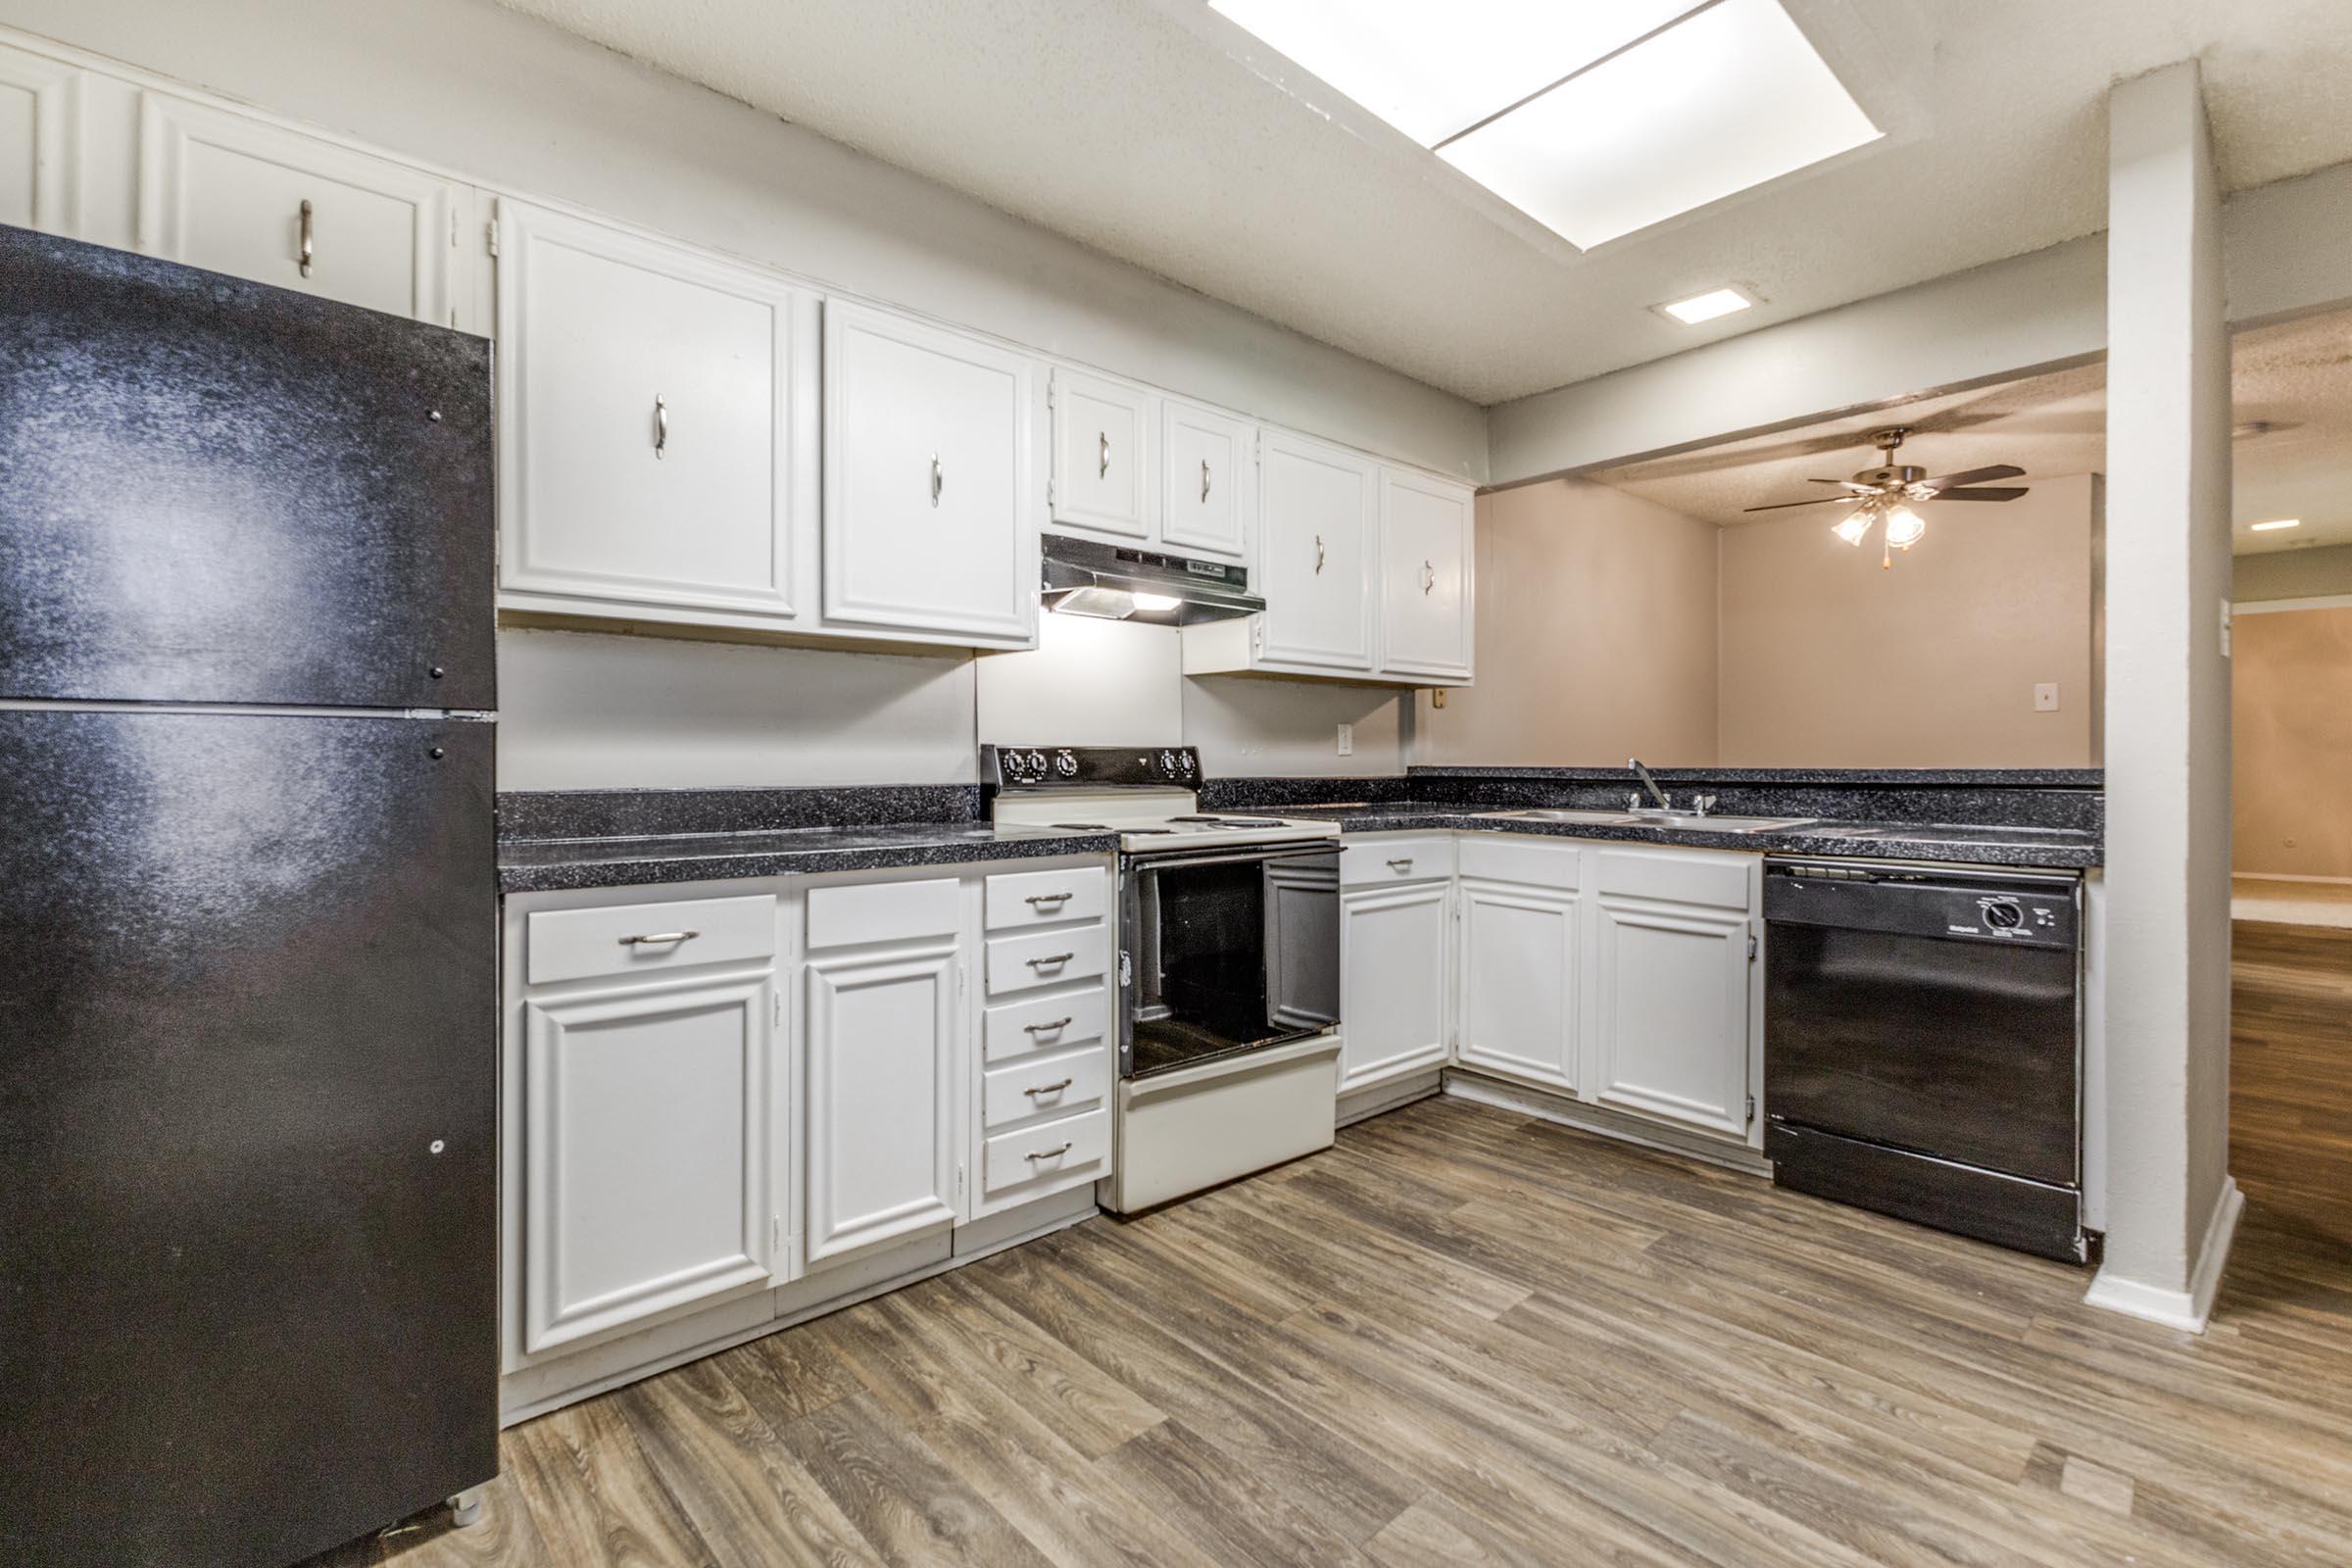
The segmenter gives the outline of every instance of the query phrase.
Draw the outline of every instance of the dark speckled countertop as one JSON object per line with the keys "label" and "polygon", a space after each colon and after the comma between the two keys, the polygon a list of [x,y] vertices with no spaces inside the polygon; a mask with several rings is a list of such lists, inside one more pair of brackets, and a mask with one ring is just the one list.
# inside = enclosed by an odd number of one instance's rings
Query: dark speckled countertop
{"label": "dark speckled countertop", "polygon": [[499,878],[502,893],[514,893],[844,871],[1115,852],[1116,835],[994,827],[981,813],[976,785],[827,788],[513,792],[500,795]]}
{"label": "dark speckled countertop", "polygon": [[1376,803],[1262,807],[1300,818],[1337,817],[1345,833],[1423,831],[1490,831],[1777,854],[2056,868],[2093,867],[2103,863],[2102,838],[2099,832],[2078,828],[2002,825],[1827,821],[1777,831],[1742,833],[1609,824],[1533,821],[1497,813],[1495,808],[1410,800]]}

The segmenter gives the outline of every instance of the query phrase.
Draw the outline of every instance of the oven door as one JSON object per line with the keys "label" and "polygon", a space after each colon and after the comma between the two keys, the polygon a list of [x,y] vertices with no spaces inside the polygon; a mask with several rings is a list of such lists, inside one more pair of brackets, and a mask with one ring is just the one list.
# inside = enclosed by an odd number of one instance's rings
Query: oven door
{"label": "oven door", "polygon": [[1329,1031],[1339,1022],[1340,973],[1339,845],[1333,840],[1122,857],[1118,1048],[1121,1078],[1136,1079],[1195,1067]]}

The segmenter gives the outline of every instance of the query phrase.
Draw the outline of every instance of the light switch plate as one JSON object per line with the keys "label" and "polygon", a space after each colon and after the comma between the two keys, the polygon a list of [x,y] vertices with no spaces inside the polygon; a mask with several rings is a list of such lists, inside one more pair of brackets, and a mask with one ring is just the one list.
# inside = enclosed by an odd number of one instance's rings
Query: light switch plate
{"label": "light switch plate", "polygon": [[2049,712],[2059,710],[2059,687],[2057,683],[2037,683],[2034,688],[2034,707],[2035,711]]}
{"label": "light switch plate", "polygon": [[1348,757],[1352,755],[1353,747],[1353,732],[1351,723],[1338,723],[1337,728],[1337,755],[1341,757]]}

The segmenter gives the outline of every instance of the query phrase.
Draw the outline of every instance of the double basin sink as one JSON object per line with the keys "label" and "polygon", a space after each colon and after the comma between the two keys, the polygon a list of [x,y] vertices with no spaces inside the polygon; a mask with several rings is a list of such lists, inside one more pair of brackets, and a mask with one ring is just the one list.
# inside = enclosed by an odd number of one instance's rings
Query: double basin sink
{"label": "double basin sink", "polygon": [[1610,826],[1668,828],[1735,834],[1756,834],[1811,825],[1820,819],[1808,817],[1774,817],[1670,811],[1657,809],[1531,808],[1479,814],[1496,819]]}

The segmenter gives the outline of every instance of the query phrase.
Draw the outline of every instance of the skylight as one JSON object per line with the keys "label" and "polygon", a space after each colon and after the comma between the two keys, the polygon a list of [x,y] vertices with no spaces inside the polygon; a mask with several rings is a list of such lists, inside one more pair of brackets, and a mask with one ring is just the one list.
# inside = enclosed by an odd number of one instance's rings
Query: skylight
{"label": "skylight", "polygon": [[1776,0],[1622,0],[1606,5],[1539,0],[1209,0],[1217,10],[1576,245],[1587,249],[1867,143],[1881,134]]}

